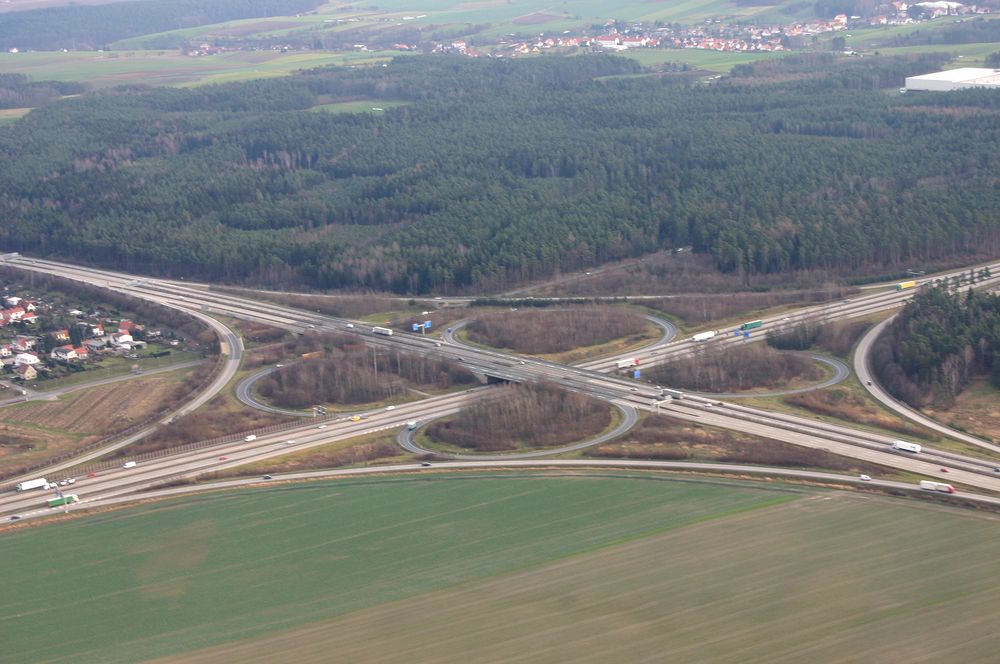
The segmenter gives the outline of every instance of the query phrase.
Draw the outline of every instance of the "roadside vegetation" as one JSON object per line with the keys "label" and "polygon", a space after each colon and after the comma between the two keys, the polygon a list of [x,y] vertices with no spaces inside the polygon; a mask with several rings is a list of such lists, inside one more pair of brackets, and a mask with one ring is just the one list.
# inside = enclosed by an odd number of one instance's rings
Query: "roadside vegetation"
{"label": "roadside vegetation", "polygon": [[886,474],[890,469],[819,450],[794,445],[780,441],[724,429],[689,425],[662,415],[650,415],[645,418],[640,426],[627,433],[622,439],[587,449],[584,455],[599,458],[617,458],[738,463],[755,465],[822,469],[868,474],[873,476]]}
{"label": "roadside vegetation", "polygon": [[745,344],[737,347],[715,351],[709,350],[690,358],[643,369],[643,378],[649,382],[705,392],[732,392],[763,388],[778,388],[795,381],[819,381],[825,373],[810,357],[801,354],[780,352],[761,344]]}
{"label": "roadside vegetation", "polygon": [[876,427],[912,437],[925,438],[928,433],[925,429],[909,424],[887,411],[873,404],[870,399],[846,388],[836,387],[799,394],[783,396],[782,400],[786,403],[813,413],[853,423]]}
{"label": "roadside vegetation", "polygon": [[263,378],[257,384],[257,392],[272,403],[283,408],[300,409],[319,404],[363,404],[405,396],[411,389],[422,388],[446,389],[462,385],[474,385],[478,381],[471,372],[455,362],[438,357],[426,356],[369,346],[354,335],[332,335],[326,338],[325,347],[317,358],[310,353],[292,365],[283,367]]}
{"label": "roadside vegetation", "polygon": [[[994,388],[1000,390],[1000,296],[986,293],[953,294],[941,286],[923,290],[913,298],[894,321],[885,329],[873,346],[871,354],[871,365],[880,382],[894,396],[917,408],[930,405],[939,409],[949,407],[975,377],[989,377]],[[961,281],[968,284],[985,275],[973,272]]]}
{"label": "roadside vegetation", "polygon": [[515,312],[500,312],[478,316],[466,326],[469,337],[474,342],[497,348],[509,349],[519,353],[538,355],[557,353],[599,344],[618,339],[624,339],[626,344],[639,338],[646,331],[647,321],[640,315],[627,309],[605,306],[589,306],[585,307],[558,309],[521,309]]}
{"label": "roadside vegetation", "polygon": [[766,333],[768,346],[782,350],[806,350],[812,348],[825,351],[842,358],[847,358],[862,335],[871,326],[871,322],[866,320],[837,320],[820,325],[807,323]]}
{"label": "roadside vegetation", "polygon": [[514,450],[520,448],[549,447],[583,440],[606,429],[612,423],[612,414],[607,404],[585,396],[568,392],[548,384],[507,385],[498,389],[501,395],[466,406],[458,415],[431,423],[427,428],[427,436],[434,440],[476,451],[487,452]]}

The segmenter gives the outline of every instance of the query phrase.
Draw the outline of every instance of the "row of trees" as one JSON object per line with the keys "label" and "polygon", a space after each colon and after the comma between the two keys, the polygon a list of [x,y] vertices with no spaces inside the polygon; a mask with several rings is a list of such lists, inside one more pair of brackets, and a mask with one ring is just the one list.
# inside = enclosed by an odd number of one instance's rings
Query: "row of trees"
{"label": "row of trees", "polygon": [[932,287],[916,295],[874,344],[871,357],[872,367],[882,384],[895,396],[916,407],[931,404],[947,407],[975,376],[990,376],[995,387],[1000,388],[1000,296],[972,291],[960,295],[944,287]]}
{"label": "row of trees", "polygon": [[[527,280],[683,245],[711,257],[720,270],[745,275],[817,270],[849,272],[868,265],[897,266],[975,251],[1000,251],[1000,193],[991,180],[1000,167],[1000,129],[993,120],[1000,98],[986,89],[940,94],[931,99],[872,94],[872,88],[900,85],[903,76],[926,72],[939,64],[934,58],[868,59],[844,64],[793,56],[705,87],[679,78],[634,77],[638,64],[612,55],[494,62],[440,57],[398,59],[385,68],[323,69],[283,78],[181,90],[128,88],[94,93],[39,109],[0,130],[0,160],[15,167],[0,169],[0,244],[12,250],[53,254],[136,271],[286,287],[386,289],[402,292],[500,290]],[[393,99],[408,104],[377,115],[306,112],[315,103],[346,98]]]}

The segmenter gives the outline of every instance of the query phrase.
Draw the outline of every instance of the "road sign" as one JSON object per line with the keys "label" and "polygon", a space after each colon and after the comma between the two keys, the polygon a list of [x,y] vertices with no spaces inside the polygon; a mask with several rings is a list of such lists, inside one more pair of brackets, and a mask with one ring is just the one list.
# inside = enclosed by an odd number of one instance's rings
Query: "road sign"
{"label": "road sign", "polygon": [[748,339],[750,336],[750,332],[748,331],[744,331],[743,333],[743,337],[744,339]]}
{"label": "road sign", "polygon": [[421,325],[417,323],[413,323],[412,326],[412,331],[414,332],[418,331],[421,327]]}
{"label": "road sign", "polygon": [[633,378],[637,380],[640,379],[641,375],[641,370],[636,369],[633,373]]}
{"label": "road sign", "polygon": [[424,329],[430,329],[432,326],[432,321],[428,320],[424,321],[423,325]]}

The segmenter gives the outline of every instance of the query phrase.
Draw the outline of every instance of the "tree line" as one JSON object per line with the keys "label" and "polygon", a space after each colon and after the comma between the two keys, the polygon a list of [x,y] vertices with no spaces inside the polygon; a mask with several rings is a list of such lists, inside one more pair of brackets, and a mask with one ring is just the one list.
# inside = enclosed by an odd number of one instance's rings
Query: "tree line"
{"label": "tree line", "polygon": [[959,293],[942,286],[926,288],[915,296],[880,336],[872,348],[871,364],[880,382],[895,396],[916,407],[930,404],[947,407],[975,376],[990,376],[994,387],[1000,388],[1000,295],[970,291]]}
{"label": "tree line", "polygon": [[[804,270],[846,274],[863,266],[895,266],[1000,249],[1000,193],[991,180],[1000,169],[1000,128],[994,120],[1000,96],[983,89],[912,98],[876,92],[941,64],[935,57],[868,58],[845,63],[798,55],[751,67],[709,86],[685,79],[645,77],[636,62],[609,55],[493,61],[441,57],[396,59],[386,67],[325,68],[283,78],[182,89],[118,88],[52,103],[0,129],[0,244],[11,250],[58,256],[139,272],[285,288],[388,290],[409,293],[503,290],[527,280],[687,245],[723,271],[747,277]],[[333,99],[403,100],[407,105],[377,114],[320,114],[307,109]]]}

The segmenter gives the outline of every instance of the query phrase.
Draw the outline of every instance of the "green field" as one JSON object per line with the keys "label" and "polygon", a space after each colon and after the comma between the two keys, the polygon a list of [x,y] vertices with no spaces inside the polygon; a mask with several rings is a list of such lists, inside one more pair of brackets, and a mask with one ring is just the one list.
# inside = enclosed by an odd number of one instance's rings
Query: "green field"
{"label": "green field", "polygon": [[518,479],[456,479],[327,483],[279,487],[163,503],[0,536],[0,558],[5,564],[0,590],[0,620],[4,661],[129,661],[250,637],[538,565],[687,524],[788,500],[789,494],[692,483],[528,476]]}
{"label": "green field", "polygon": [[12,54],[0,52],[0,73],[21,73],[36,81],[49,80],[84,82],[98,88],[126,84],[171,85],[189,85],[223,82],[286,75],[294,71],[329,65],[359,64],[378,61],[402,54],[312,52],[240,51],[202,57],[191,57],[167,50],[152,51],[133,51],[106,53],[90,52],[36,52]]}
{"label": "green field", "polygon": [[0,557],[6,564],[0,588],[0,622],[5,641],[0,661],[136,661],[163,655],[167,661],[221,662],[326,661],[336,652],[336,661],[623,661],[773,662],[894,661],[989,661],[1000,642],[993,626],[1000,614],[1000,582],[991,573],[1000,550],[1000,527],[993,518],[944,508],[836,493],[694,482],[644,476],[522,474],[331,482],[278,486],[160,503],[0,534]]}

